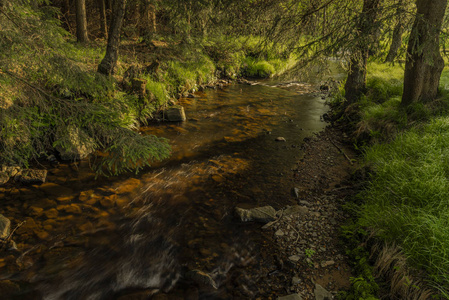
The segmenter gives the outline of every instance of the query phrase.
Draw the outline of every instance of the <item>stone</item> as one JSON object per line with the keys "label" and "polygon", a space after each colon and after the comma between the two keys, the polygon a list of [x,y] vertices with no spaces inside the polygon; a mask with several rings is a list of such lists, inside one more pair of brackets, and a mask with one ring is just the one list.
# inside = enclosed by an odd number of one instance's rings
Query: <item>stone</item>
{"label": "stone", "polygon": [[56,134],[56,139],[64,142],[64,147],[60,145],[56,146],[55,148],[59,153],[62,160],[80,160],[86,157],[90,154],[95,151],[95,143],[93,139],[85,132],[81,129],[77,127],[73,126],[69,126],[64,134],[64,135],[60,132]]}
{"label": "stone", "polygon": [[292,188],[292,195],[297,199],[301,198],[300,197],[300,189],[296,187]]}
{"label": "stone", "polygon": [[16,180],[22,183],[27,184],[41,184],[46,182],[47,172],[47,170],[28,169],[23,171],[22,171],[20,175],[16,176]]}
{"label": "stone", "polygon": [[9,180],[10,178],[7,174],[6,172],[0,172],[0,185],[6,184]]}
{"label": "stone", "polygon": [[58,211],[54,208],[47,210],[42,213],[49,219],[55,219],[58,215]]}
{"label": "stone", "polygon": [[8,218],[7,219],[4,215],[0,214],[0,237],[1,239],[5,239],[9,236],[10,232],[11,222]]}
{"label": "stone", "polygon": [[250,209],[246,209],[237,207],[235,208],[235,212],[238,218],[243,222],[254,221],[258,222],[267,223],[275,220],[276,218],[276,212],[274,208],[270,206],[265,206],[263,207],[259,207]]}
{"label": "stone", "polygon": [[114,206],[116,202],[117,195],[110,195],[112,196],[107,196],[100,199],[100,204],[105,208],[110,208]]}
{"label": "stone", "polygon": [[299,261],[300,261],[301,257],[297,255],[293,255],[288,258],[291,262],[296,263]]}
{"label": "stone", "polygon": [[274,140],[276,141],[281,142],[286,142],[286,139],[283,137],[278,137]]}
{"label": "stone", "polygon": [[58,205],[56,209],[59,211],[61,211],[70,214],[81,214],[82,212],[81,207],[75,204],[71,204],[69,205]]}
{"label": "stone", "polygon": [[213,287],[214,289],[218,289],[218,287],[216,283],[212,277],[208,274],[200,270],[191,270],[186,273],[185,276],[187,279],[191,280],[196,283],[200,286],[207,287]]}
{"label": "stone", "polygon": [[325,268],[326,267],[331,266],[335,264],[335,261],[331,260],[327,261],[323,261],[321,264],[321,267]]}
{"label": "stone", "polygon": [[317,285],[316,283],[314,292],[315,298],[315,300],[329,300],[333,299],[333,295],[325,289],[325,288],[318,284]]}
{"label": "stone", "polygon": [[83,202],[84,202],[90,199],[94,193],[94,191],[92,190],[89,190],[85,191],[81,191],[79,195],[79,200]]}
{"label": "stone", "polygon": [[44,209],[42,207],[30,206],[28,210],[29,214],[29,215],[39,217],[37,216],[41,216]]}
{"label": "stone", "polygon": [[14,177],[20,174],[21,172],[21,168],[18,166],[3,166],[5,165],[1,166],[0,171],[6,173],[6,175],[10,177]]}
{"label": "stone", "polygon": [[293,294],[289,295],[276,298],[278,299],[276,300],[302,300],[302,297],[298,294]]}
{"label": "stone", "polygon": [[164,111],[165,119],[166,119],[171,122],[182,122],[186,121],[186,117],[185,112],[183,107],[178,105],[176,105],[169,108]]}
{"label": "stone", "polygon": [[301,279],[299,277],[295,276],[292,278],[292,283],[293,285],[297,285],[297,284],[301,283]]}
{"label": "stone", "polygon": [[275,232],[275,236],[280,237],[285,235],[285,233],[280,229]]}

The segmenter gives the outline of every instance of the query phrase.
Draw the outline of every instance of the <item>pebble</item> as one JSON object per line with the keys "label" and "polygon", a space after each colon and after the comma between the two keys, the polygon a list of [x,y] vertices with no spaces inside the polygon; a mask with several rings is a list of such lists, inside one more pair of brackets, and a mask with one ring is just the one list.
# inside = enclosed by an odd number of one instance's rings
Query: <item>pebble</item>
{"label": "pebble", "polygon": [[291,262],[296,263],[301,259],[301,257],[297,255],[293,255],[288,258]]}
{"label": "pebble", "polygon": [[275,232],[275,236],[280,237],[285,235],[285,233],[280,229]]}

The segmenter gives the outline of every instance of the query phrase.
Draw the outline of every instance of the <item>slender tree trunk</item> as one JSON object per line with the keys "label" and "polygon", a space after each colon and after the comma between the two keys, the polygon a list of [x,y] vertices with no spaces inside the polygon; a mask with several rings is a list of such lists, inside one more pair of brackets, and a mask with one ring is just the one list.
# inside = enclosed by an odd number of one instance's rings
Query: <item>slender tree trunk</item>
{"label": "slender tree trunk", "polygon": [[86,8],[85,4],[85,0],[77,0],[75,1],[76,9],[76,31],[77,41],[81,43],[84,43],[89,41],[88,37],[87,26]]}
{"label": "slender tree trunk", "polygon": [[322,32],[322,36],[325,36],[326,35],[327,23],[327,14],[326,7],[324,7],[323,10],[323,17]]}
{"label": "slender tree trunk", "polygon": [[151,39],[153,34],[155,34],[157,30],[156,13],[156,7],[155,3],[152,3],[155,1],[149,0],[141,0],[140,7],[140,19],[142,23],[142,25],[140,28],[140,36],[144,38],[145,39]]}
{"label": "slender tree trunk", "polygon": [[97,0],[99,8],[100,14],[100,22],[102,38],[103,37],[107,39],[108,34],[107,29],[107,24],[106,9],[106,5],[105,0]]}
{"label": "slender tree trunk", "polygon": [[373,39],[373,34],[375,30],[374,24],[376,20],[379,8],[380,0],[364,0],[362,12],[358,24],[358,35],[356,45],[352,50],[348,75],[345,87],[345,96],[349,103],[355,103],[366,90],[366,71],[368,60],[369,49]]}
{"label": "slender tree trunk", "polygon": [[111,23],[109,31],[109,35],[107,47],[105,56],[101,62],[98,67],[98,72],[105,75],[109,75],[113,74],[118,58],[118,52],[120,41],[120,33],[123,21],[124,13],[125,15],[126,0],[116,0],[115,3],[112,15]]}
{"label": "slender tree trunk", "polygon": [[440,54],[439,37],[444,16],[447,5],[447,0],[434,0],[430,1],[424,0],[416,0],[417,10],[417,14],[412,29],[407,50],[407,57],[404,76],[404,90],[401,105],[407,106],[414,102],[427,102],[436,98],[441,74],[444,67],[444,61]]}
{"label": "slender tree trunk", "polygon": [[390,63],[394,61],[398,54],[398,52],[402,44],[402,37],[404,30],[404,26],[401,21],[398,21],[397,25],[395,27],[393,32],[392,41],[390,46],[389,51],[385,60],[385,62],[389,62]]}
{"label": "slender tree trunk", "polygon": [[404,31],[405,17],[403,5],[403,0],[398,1],[398,7],[396,11],[397,23],[393,31],[392,41],[390,46],[389,51],[385,60],[385,62],[393,62],[394,60],[397,56],[399,50],[402,44],[402,36]]}

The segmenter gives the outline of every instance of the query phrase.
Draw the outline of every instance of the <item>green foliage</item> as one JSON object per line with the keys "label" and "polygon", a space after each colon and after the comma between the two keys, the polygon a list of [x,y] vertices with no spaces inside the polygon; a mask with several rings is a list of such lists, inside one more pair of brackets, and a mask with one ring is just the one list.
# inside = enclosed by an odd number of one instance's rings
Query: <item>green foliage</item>
{"label": "green foliage", "polygon": [[275,73],[275,69],[269,62],[265,61],[259,61],[250,57],[249,57],[245,59],[244,63],[244,67],[242,73],[244,76],[249,77],[266,78],[270,77]]}
{"label": "green foliage", "polygon": [[2,40],[0,55],[0,148],[1,152],[0,163],[17,164],[27,167],[29,162],[53,152],[57,149],[68,150],[72,149],[74,144],[88,145],[91,150],[104,150],[107,154],[102,158],[98,157],[94,165],[100,173],[115,174],[133,169],[136,170],[156,159],[162,159],[168,156],[169,148],[166,140],[140,135],[134,131],[153,111],[136,97],[119,91],[114,79],[100,75],[95,72],[98,61],[102,56],[100,48],[75,45],[66,41],[67,35],[61,28],[51,9],[34,11],[27,3],[12,0],[3,10],[0,21]]}
{"label": "green foliage", "polygon": [[428,124],[412,129],[406,133],[399,136],[391,143],[386,145],[377,145],[368,150],[366,154],[367,160],[375,165],[376,175],[369,189],[364,195],[367,200],[360,223],[370,227],[384,239],[399,244],[411,263],[416,267],[427,271],[434,284],[447,296],[449,292],[446,288],[449,286],[449,255],[447,251],[449,244],[449,233],[448,229],[449,212],[447,198],[449,191],[449,184],[447,180],[449,173],[449,152],[446,147],[449,142],[449,118],[443,117],[433,120]]}
{"label": "green foliage", "polygon": [[[346,253],[352,262],[352,266],[355,277],[350,277],[351,287],[349,291],[339,293],[337,297],[339,299],[347,299],[360,300],[358,299],[373,300],[378,299],[376,296],[379,291],[379,287],[373,274],[373,270],[368,261],[369,253],[364,245],[368,234],[359,224],[353,223],[342,226],[341,231],[341,236],[346,246]],[[361,208],[359,206],[354,204],[357,211]]]}
{"label": "green foliage", "polygon": [[194,57],[188,56],[185,62],[177,60],[171,60],[165,63],[164,67],[167,71],[164,77],[165,81],[170,83],[173,89],[174,93],[187,91],[195,89],[198,85],[207,84],[215,79],[215,65],[208,57],[203,54],[198,53],[198,56]]}

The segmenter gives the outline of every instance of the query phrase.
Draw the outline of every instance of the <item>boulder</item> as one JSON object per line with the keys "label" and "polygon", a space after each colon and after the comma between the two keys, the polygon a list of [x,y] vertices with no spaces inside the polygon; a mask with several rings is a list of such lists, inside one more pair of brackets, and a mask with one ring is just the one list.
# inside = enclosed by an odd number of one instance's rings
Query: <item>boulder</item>
{"label": "boulder", "polygon": [[16,180],[22,183],[27,184],[41,184],[46,182],[47,172],[47,170],[28,169],[23,171],[22,171],[20,175],[16,176]]}
{"label": "boulder", "polygon": [[164,111],[165,119],[171,122],[182,122],[186,121],[186,117],[185,112],[183,107],[178,105],[176,105],[169,108]]}
{"label": "boulder", "polygon": [[11,221],[7,218],[1,214],[0,215],[0,239],[6,239],[9,235],[10,233]]}
{"label": "boulder", "polygon": [[273,207],[269,206],[265,206],[263,207],[259,207],[250,209],[246,209],[237,207],[235,208],[235,212],[237,216],[242,222],[253,221],[259,222],[266,223],[273,221],[276,219],[276,211]]}
{"label": "boulder", "polygon": [[57,140],[63,141],[64,147],[60,144],[55,147],[60,154],[61,160],[79,160],[85,158],[95,150],[95,143],[93,139],[85,132],[81,129],[74,126],[68,126],[66,134],[68,136],[61,137],[61,133],[57,134]]}

